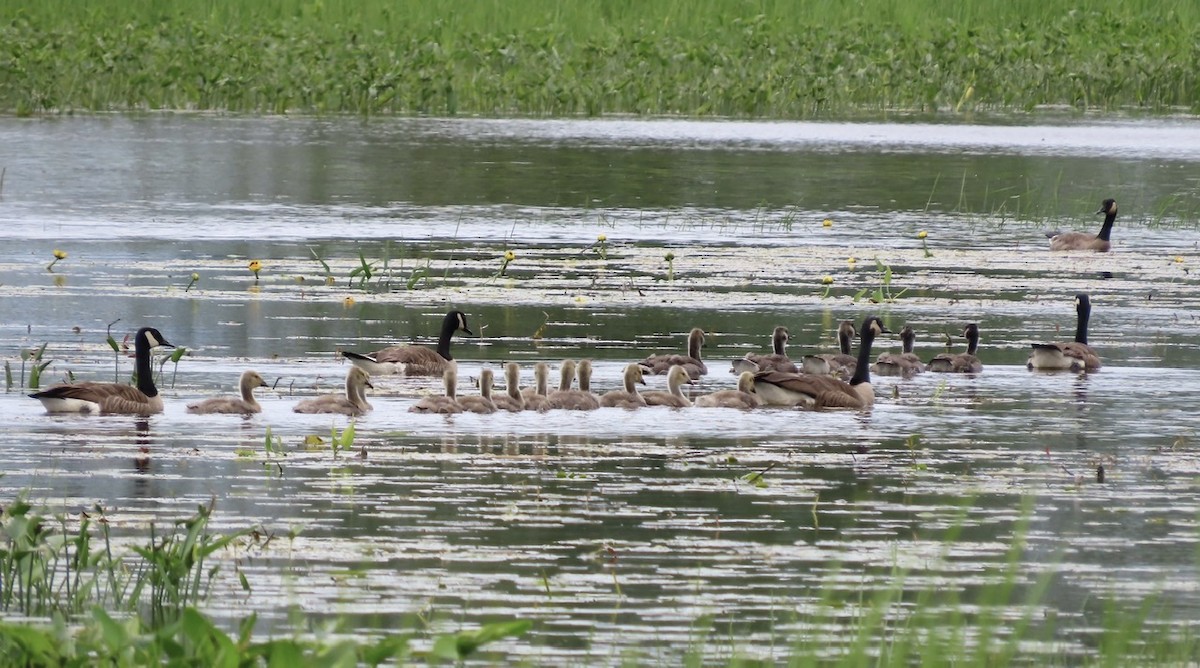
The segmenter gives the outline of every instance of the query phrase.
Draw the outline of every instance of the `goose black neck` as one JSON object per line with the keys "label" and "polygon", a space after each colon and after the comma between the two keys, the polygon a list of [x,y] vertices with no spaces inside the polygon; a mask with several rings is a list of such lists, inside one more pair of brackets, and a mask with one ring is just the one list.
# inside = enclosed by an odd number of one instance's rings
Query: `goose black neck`
{"label": "goose black neck", "polygon": [[1090,306],[1081,303],[1077,313],[1077,328],[1075,338],[1075,342],[1087,345],[1088,341],[1088,325],[1090,314]]}
{"label": "goose black neck", "polygon": [[138,389],[148,397],[156,397],[158,392],[154,382],[151,360],[151,347],[145,335],[139,332],[135,340],[135,371]]}
{"label": "goose black neck", "polygon": [[968,339],[967,354],[972,355],[976,355],[977,353],[980,336],[977,330],[973,330],[968,333],[967,338]]}
{"label": "goose black neck", "polygon": [[853,386],[865,383],[870,383],[869,369],[870,365],[871,349],[874,337],[872,329],[869,326],[864,328],[860,335],[860,343],[856,369],[849,383]]}
{"label": "goose black neck", "polygon": [[1099,233],[1096,238],[1105,241],[1109,241],[1116,215],[1115,211],[1106,214],[1105,220]]}
{"label": "goose black neck", "polygon": [[904,331],[901,336],[902,342],[902,353],[907,354],[913,353],[915,340],[915,333],[910,329]]}
{"label": "goose black neck", "polygon": [[444,320],[436,351],[443,359],[448,361],[453,359],[450,353],[450,341],[457,328],[457,320],[449,315]]}

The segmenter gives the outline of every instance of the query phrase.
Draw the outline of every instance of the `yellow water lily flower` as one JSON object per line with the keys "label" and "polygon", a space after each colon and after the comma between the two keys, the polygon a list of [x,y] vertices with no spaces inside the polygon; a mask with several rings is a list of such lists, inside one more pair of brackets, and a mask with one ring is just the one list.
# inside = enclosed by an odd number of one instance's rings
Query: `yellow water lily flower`
{"label": "yellow water lily flower", "polygon": [[254,275],[256,282],[259,278],[259,273],[262,268],[262,264],[260,260],[254,259],[249,262],[248,268]]}
{"label": "yellow water lily flower", "polygon": [[597,237],[597,241],[601,243],[602,243],[606,242],[607,238],[605,234],[599,234]]}
{"label": "yellow water lily flower", "polygon": [[825,275],[822,279],[822,283],[825,285],[829,285],[833,283],[834,280],[832,276],[828,275]]}
{"label": "yellow water lily flower", "polygon": [[831,228],[833,224],[832,220],[827,218],[823,220],[822,226],[825,228]]}
{"label": "yellow water lily flower", "polygon": [[58,261],[66,259],[68,256],[66,252],[62,250],[58,249],[54,249],[52,253],[53,259],[46,267],[47,271],[53,271],[53,268]]}
{"label": "yellow water lily flower", "polygon": [[928,234],[926,230],[920,230],[917,234],[917,238],[922,240],[927,238]]}

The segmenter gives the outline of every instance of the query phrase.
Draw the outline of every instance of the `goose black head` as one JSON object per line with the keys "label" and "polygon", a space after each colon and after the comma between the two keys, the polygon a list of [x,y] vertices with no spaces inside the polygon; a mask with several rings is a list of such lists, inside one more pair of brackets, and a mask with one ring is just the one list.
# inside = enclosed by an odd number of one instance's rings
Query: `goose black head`
{"label": "goose black head", "polygon": [[1103,214],[1108,215],[1116,215],[1118,207],[1114,199],[1104,199],[1099,210],[1094,213],[1097,215]]}

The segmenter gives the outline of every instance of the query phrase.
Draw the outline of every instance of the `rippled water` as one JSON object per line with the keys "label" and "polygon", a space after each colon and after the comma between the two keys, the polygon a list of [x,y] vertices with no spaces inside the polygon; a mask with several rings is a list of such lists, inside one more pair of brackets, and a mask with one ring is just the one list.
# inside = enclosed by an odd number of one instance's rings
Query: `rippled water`
{"label": "rippled water", "polygon": [[[962,602],[1001,576],[1014,539],[1027,542],[1015,575],[1021,584],[1051,577],[1041,613],[1058,619],[1057,643],[1034,649],[1058,655],[1092,652],[1106,603],[1163,594],[1175,620],[1197,614],[1197,380],[1195,192],[1200,136],[1195,121],[972,125],[263,119],[124,117],[1,121],[0,262],[0,344],[18,382],[21,350],[47,343],[48,377],[113,379],[113,356],[103,340],[109,322],[118,340],[141,324],[155,325],[191,355],[162,369],[167,411],[150,419],[51,417],[16,388],[0,397],[4,497],[26,488],[52,508],[72,512],[100,501],[117,530],[131,536],[215,498],[220,530],[260,525],[277,536],[265,550],[235,557],[254,591],[224,581],[212,609],[239,615],[250,607],[281,633],[297,611],[363,633],[420,627],[449,631],[513,617],[535,620],[531,634],[497,644],[490,659],[558,663],[678,662],[687,651],[781,659],[799,638],[839,637],[811,614],[832,596],[850,620],[863,594],[891,587],[898,566],[908,591],[961,591]],[[439,386],[435,379],[379,378],[349,453],[304,444],[347,420],[291,413],[298,398],[339,388],[347,368],[336,350],[371,350],[396,341],[428,341],[449,307],[465,309],[478,336],[454,341],[465,379],[511,359],[524,363],[590,356],[601,390],[618,385],[622,364],[651,352],[680,349],[689,327],[705,327],[710,371],[694,392],[732,386],[727,360],[765,347],[773,325],[790,327],[794,352],[830,348],[837,321],[879,312],[893,330],[912,322],[922,357],[932,356],[967,320],[981,323],[985,372],[977,377],[876,378],[877,406],[869,413],[697,409],[438,417],[408,414],[407,407]],[[1093,295],[1092,340],[1107,364],[1095,375],[1031,374],[1022,366],[1031,341],[1071,338],[1074,292]],[[1091,213],[1107,195],[1121,204],[1111,255],[1050,254],[1040,230],[1051,227],[1099,228]],[[187,401],[230,390],[243,368],[256,368],[273,384],[252,419],[186,414]],[[874,305],[852,296],[881,286],[875,259],[892,268],[893,302]],[[349,276],[364,261],[373,263],[371,280],[359,286]],[[287,455],[264,452],[268,427]],[[503,276],[496,276],[505,248],[517,254]],[[245,267],[251,257],[265,264],[257,283]],[[53,247],[70,255],[47,272]],[[742,479],[761,470],[766,487]],[[927,229],[929,256],[914,235]]]}

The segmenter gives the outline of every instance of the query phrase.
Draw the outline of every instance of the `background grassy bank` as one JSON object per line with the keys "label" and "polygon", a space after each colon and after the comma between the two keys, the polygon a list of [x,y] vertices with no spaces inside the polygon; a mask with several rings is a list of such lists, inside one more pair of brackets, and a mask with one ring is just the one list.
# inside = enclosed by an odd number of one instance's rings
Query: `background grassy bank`
{"label": "background grassy bank", "polygon": [[1193,64],[1200,61],[1200,5],[1146,0],[1087,2],[1017,0],[1010,2],[859,0],[686,0],[575,2],[548,0],[485,0],[464,2],[301,0],[245,3],[47,0],[0,3],[0,110],[21,114],[74,110],[207,109],[273,113],[296,112],[516,115],[668,114],[792,118],[881,110],[1028,109],[1042,104],[1104,109],[1124,107],[1200,111],[1200,89]]}

